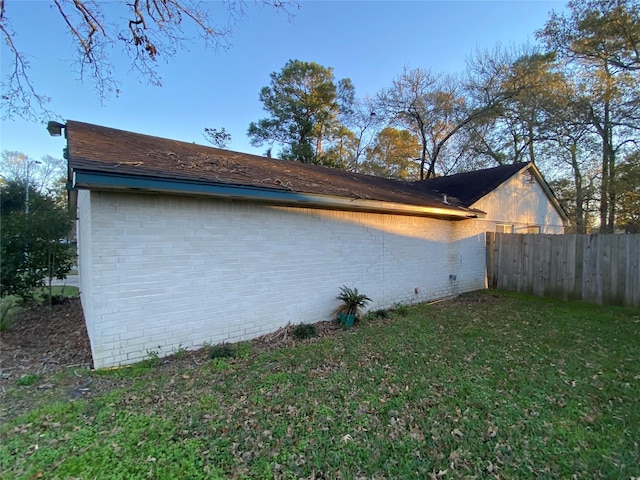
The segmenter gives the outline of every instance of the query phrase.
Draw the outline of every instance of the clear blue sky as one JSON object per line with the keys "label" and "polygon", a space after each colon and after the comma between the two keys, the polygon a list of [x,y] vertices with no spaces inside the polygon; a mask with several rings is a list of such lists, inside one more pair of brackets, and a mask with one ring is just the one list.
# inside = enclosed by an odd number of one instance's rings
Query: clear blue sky
{"label": "clear blue sky", "polygon": [[[563,11],[565,1],[376,1],[302,1],[292,23],[276,11],[249,3],[247,10],[249,17],[238,24],[230,39],[231,47],[225,51],[206,50],[198,42],[168,62],[160,61],[164,87],[152,87],[131,75],[123,62],[118,61],[122,94],[101,104],[89,82],[80,83],[71,67],[72,45],[59,16],[47,0],[6,0],[6,14],[18,36],[16,42],[21,50],[31,55],[33,81],[40,90],[54,99],[49,108],[65,118],[179,140],[207,144],[203,136],[204,127],[225,128],[233,137],[229,149],[261,154],[265,149],[251,146],[246,134],[249,123],[266,116],[258,97],[261,87],[268,85],[270,72],[279,71],[290,58],[315,62],[334,69],[336,80],[347,77],[352,80],[358,97],[373,96],[401,73],[404,67],[429,69],[435,73],[455,73],[463,70],[465,59],[477,49],[490,49],[499,44],[504,46],[535,43],[534,32],[543,26],[551,10]],[[36,160],[47,154],[61,159],[64,140],[50,137],[44,125],[19,119],[1,122],[0,149],[21,151]],[[3,78],[7,67],[7,50],[5,44],[1,45]],[[220,3],[211,2],[211,8],[220,9]]]}

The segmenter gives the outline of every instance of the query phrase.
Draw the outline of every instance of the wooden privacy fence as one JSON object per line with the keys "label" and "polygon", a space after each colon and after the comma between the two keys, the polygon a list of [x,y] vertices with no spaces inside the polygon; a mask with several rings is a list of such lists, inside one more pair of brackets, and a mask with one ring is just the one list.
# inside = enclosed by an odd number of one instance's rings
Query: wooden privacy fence
{"label": "wooden privacy fence", "polygon": [[487,272],[489,287],[568,300],[579,300],[601,304],[632,306],[640,307],[640,235],[605,234],[591,235],[575,234],[557,235],[535,234],[508,234],[487,232],[486,238]]}

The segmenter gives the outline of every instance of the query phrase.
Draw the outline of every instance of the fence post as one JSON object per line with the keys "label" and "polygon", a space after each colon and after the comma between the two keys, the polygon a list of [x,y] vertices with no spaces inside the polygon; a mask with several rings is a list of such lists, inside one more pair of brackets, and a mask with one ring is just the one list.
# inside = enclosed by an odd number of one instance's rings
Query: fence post
{"label": "fence post", "polygon": [[495,232],[486,232],[486,259],[487,281],[487,288],[496,288],[496,282],[495,259],[494,253],[495,243]]}

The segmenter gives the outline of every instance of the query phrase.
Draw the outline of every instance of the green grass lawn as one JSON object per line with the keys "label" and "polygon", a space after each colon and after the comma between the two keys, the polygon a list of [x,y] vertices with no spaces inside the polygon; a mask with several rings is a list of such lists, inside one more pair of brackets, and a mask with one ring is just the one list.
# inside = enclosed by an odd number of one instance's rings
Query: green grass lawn
{"label": "green grass lawn", "polygon": [[[55,285],[51,287],[51,296],[72,297],[78,297],[79,293],[79,288],[74,286],[63,285]],[[44,296],[49,294],[49,288],[50,287],[46,286],[40,290],[36,292],[36,299],[40,299]]]}
{"label": "green grass lawn", "polygon": [[[504,293],[482,292],[435,304],[411,307],[405,317],[365,321],[353,329],[323,339],[265,353],[251,353],[232,360],[215,359],[198,366],[192,362],[177,372],[164,370],[161,362],[152,360],[131,368],[92,374],[99,381],[117,383],[118,387],[87,400],[60,401],[3,422],[0,455],[2,478],[92,479],[307,478],[373,478],[628,479],[640,476],[640,310],[555,301]],[[28,394],[34,386],[16,386]]]}

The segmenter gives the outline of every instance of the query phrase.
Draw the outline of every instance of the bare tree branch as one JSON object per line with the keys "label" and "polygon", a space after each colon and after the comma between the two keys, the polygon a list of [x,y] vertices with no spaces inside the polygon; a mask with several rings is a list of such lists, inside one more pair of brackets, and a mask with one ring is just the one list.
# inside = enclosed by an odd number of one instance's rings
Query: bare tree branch
{"label": "bare tree branch", "polygon": [[[14,41],[14,33],[5,14],[5,0],[0,0],[0,31],[9,50],[13,57],[12,65],[1,85],[2,89],[1,103],[3,112],[2,116],[3,120],[11,119],[15,116],[36,118],[40,119],[54,116],[45,106],[50,102],[50,98],[36,90],[28,75],[30,64],[25,55],[19,51]],[[5,105],[12,107],[5,109]]]}
{"label": "bare tree branch", "polygon": [[[113,50],[107,48],[118,44],[131,60],[130,69],[153,85],[161,86],[162,82],[157,66],[157,61],[161,56],[167,60],[175,56],[197,37],[209,48],[228,48],[228,39],[236,23],[246,16],[244,0],[235,1],[225,0],[221,4],[201,2],[197,0],[120,0],[116,3],[103,4],[95,0],[51,0],[77,47],[76,63],[80,80],[89,80],[94,86],[98,97],[102,102],[112,94],[119,95],[118,73],[112,62]],[[30,77],[30,65],[24,53],[20,51],[5,11],[5,0],[0,0],[0,31],[13,58],[13,68],[4,76],[2,84],[2,119],[17,117],[42,120],[53,115],[45,106],[51,100],[39,92]],[[274,8],[292,18],[294,9],[298,6],[296,0],[256,0],[257,4]],[[208,14],[217,5],[222,5],[227,14],[226,25],[217,26]],[[114,22],[109,22],[105,14],[106,8]]]}

